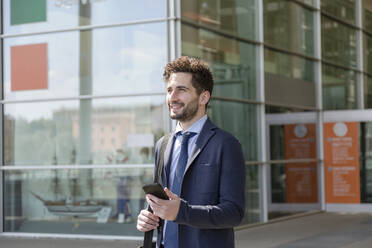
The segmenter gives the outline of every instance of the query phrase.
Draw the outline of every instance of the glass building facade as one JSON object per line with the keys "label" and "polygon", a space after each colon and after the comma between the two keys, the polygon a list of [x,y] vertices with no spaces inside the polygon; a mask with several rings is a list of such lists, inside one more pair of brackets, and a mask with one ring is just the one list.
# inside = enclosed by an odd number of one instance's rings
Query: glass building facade
{"label": "glass building facade", "polygon": [[[143,237],[136,229],[137,214],[146,206],[141,186],[152,181],[155,141],[175,127],[175,122],[170,121],[165,103],[165,85],[162,79],[162,70],[166,63],[182,55],[199,57],[208,62],[214,75],[215,83],[212,102],[208,105],[208,114],[214,123],[235,135],[243,146],[246,163],[246,214],[241,226],[268,221],[281,216],[313,210],[328,211],[372,211],[372,87],[372,2],[367,0],[119,0],[2,0],[1,65],[2,84],[1,115],[2,120],[1,147],[0,219],[3,224],[0,231],[4,234],[65,235],[98,235],[116,238]],[[329,181],[327,172],[336,169],[327,165],[328,123],[355,123],[357,131],[356,152],[358,201],[334,202],[328,196]],[[332,192],[348,191],[339,174],[331,180],[339,180]],[[293,128],[296,138],[290,136]]]}

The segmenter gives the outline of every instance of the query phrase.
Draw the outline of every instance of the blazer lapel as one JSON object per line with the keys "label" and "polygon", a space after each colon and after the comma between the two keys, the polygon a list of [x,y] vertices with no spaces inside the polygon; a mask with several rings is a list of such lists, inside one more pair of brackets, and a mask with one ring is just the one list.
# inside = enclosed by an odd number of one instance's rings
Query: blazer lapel
{"label": "blazer lapel", "polygon": [[209,140],[215,133],[214,129],[216,129],[217,128],[208,118],[203,127],[196,142],[188,160],[185,170],[185,174],[186,172],[192,163],[196,158],[202,150]]}

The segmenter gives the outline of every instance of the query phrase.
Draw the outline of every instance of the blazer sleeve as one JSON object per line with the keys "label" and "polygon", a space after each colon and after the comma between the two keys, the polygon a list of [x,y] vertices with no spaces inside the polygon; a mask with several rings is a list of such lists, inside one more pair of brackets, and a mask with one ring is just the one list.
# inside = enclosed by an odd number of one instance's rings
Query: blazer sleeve
{"label": "blazer sleeve", "polygon": [[230,228],[239,225],[244,217],[245,207],[245,162],[241,146],[239,142],[234,137],[230,137],[222,142],[222,155],[220,159],[220,164],[221,168],[219,190],[219,201],[217,205],[190,205],[186,200],[182,199],[181,200],[180,208],[175,222],[202,229],[205,228],[211,229],[224,228]]}

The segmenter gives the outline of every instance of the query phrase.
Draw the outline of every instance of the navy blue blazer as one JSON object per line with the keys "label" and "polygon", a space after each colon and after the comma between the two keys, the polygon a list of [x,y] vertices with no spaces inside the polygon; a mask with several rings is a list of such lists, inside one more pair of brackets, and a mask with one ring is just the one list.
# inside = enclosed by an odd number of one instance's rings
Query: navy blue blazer
{"label": "navy blue blazer", "polygon": [[[179,248],[234,248],[234,234],[233,227],[238,225],[243,220],[245,209],[245,162],[241,146],[237,139],[230,134],[218,128],[208,118],[201,131],[187,163],[183,180],[180,197],[181,199],[180,209],[175,221],[178,225],[179,237]],[[163,186],[167,186],[167,177],[165,172],[170,165],[173,135],[171,135],[164,153],[164,161],[163,170],[160,182]],[[157,143],[155,151],[155,158],[158,162],[161,144],[163,137]],[[162,228],[161,227],[158,235],[157,248],[162,240]],[[156,174],[157,168],[154,169]]]}

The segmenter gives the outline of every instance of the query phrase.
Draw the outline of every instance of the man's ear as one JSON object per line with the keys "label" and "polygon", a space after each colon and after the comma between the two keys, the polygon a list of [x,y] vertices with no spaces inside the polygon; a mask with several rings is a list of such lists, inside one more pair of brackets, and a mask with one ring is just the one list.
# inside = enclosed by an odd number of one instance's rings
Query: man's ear
{"label": "man's ear", "polygon": [[211,95],[210,97],[210,92],[208,91],[203,91],[200,95],[199,101],[200,105],[205,105],[209,102]]}

